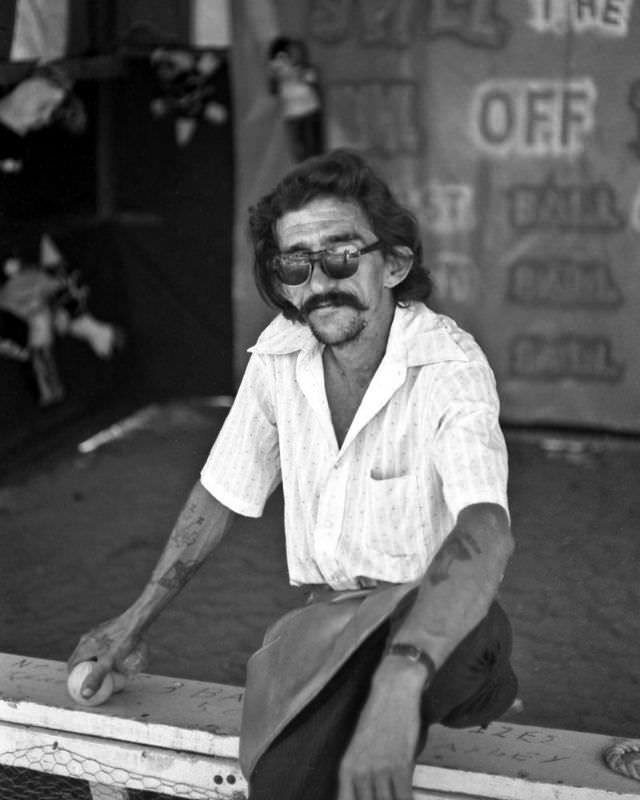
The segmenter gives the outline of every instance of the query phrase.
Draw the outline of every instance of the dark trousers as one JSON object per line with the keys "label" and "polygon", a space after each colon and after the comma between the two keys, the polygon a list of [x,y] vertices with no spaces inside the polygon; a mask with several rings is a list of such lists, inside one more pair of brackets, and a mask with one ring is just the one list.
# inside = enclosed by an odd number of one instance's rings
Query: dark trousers
{"label": "dark trousers", "polygon": [[296,162],[300,162],[310,157],[322,154],[324,150],[323,116],[321,112],[314,112],[298,118],[288,118],[287,125],[289,140],[292,156]]}
{"label": "dark trousers", "polygon": [[[379,662],[389,635],[391,623],[387,621],[374,632],[329,682],[319,694],[283,731],[259,760],[250,779],[250,800],[336,800],[339,764],[352,736],[361,711],[368,697],[370,680]],[[435,722],[454,727],[485,726],[505,712],[516,698],[517,680],[510,664],[512,634],[509,621],[499,605],[494,602],[485,618],[458,646],[437,673],[423,696],[421,707],[422,730],[418,750],[424,746],[429,726]]]}

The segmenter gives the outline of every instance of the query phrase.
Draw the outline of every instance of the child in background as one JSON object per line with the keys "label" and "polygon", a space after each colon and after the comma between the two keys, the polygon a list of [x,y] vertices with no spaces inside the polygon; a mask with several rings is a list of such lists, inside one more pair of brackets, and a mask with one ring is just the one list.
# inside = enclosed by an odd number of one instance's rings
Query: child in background
{"label": "child in background", "polygon": [[279,36],[272,43],[269,49],[269,84],[271,92],[278,97],[287,128],[292,156],[298,162],[324,151],[324,140],[322,103],[317,71],[309,62],[307,47],[303,41]]}

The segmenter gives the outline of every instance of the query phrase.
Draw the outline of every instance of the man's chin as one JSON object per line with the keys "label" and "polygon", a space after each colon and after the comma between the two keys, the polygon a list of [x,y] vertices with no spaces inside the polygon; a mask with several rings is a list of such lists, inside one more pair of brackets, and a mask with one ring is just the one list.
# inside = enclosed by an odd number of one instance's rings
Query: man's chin
{"label": "man's chin", "polygon": [[[306,321],[317,340],[326,345],[337,345],[344,344],[357,338],[364,326],[354,309],[346,306],[334,307],[318,308],[307,315]],[[352,313],[345,319],[343,314],[338,313],[343,310],[347,310]]]}

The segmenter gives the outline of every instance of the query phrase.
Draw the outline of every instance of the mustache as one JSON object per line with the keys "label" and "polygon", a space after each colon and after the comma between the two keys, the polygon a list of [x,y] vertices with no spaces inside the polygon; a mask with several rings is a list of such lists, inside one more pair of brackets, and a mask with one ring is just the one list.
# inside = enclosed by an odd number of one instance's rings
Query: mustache
{"label": "mustache", "polygon": [[367,310],[367,306],[361,302],[358,298],[346,292],[335,290],[323,294],[315,295],[307,300],[300,309],[300,313],[302,317],[307,317],[313,310],[326,305],[338,307],[339,306],[347,306],[359,311]]}

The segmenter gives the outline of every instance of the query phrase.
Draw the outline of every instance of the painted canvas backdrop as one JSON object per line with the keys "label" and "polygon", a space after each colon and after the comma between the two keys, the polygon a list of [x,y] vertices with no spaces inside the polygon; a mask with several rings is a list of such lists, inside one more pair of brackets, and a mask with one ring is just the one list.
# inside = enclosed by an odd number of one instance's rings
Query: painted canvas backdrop
{"label": "painted canvas backdrop", "polygon": [[246,348],[274,313],[263,306],[253,287],[245,231],[247,207],[292,165],[277,101],[268,94],[265,69],[267,44],[276,32],[305,39],[321,75],[325,96],[329,147],[350,146],[368,155],[419,219],[436,288],[431,304],[475,334],[496,372],[505,421],[582,426],[634,431],[640,429],[640,61],[640,12],[633,0],[388,0],[245,0],[234,4],[237,191],[235,272],[236,370],[239,377],[246,362]]}

